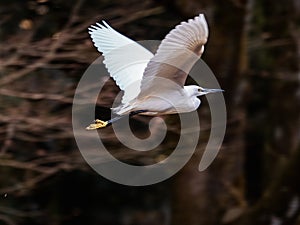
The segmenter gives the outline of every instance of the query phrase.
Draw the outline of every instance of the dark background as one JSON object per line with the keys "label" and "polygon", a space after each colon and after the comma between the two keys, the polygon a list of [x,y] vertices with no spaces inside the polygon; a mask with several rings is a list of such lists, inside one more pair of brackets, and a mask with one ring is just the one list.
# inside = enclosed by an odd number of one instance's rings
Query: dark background
{"label": "dark background", "polygon": [[[267,0],[220,0],[168,0],[162,1],[148,0],[144,1],[132,0],[79,0],[75,1],[59,0],[5,0],[0,2],[0,179],[0,224],[43,225],[49,224],[154,225],[216,225],[221,224],[244,225],[265,225],[300,224],[299,210],[300,206],[300,182],[298,173],[300,168],[299,66],[300,48],[300,4],[298,0],[275,1]],[[210,130],[203,132],[196,153],[189,162],[178,174],[161,183],[144,187],[129,187],[110,182],[93,171],[83,159],[78,150],[72,133],[71,114],[73,96],[77,83],[88,66],[100,55],[93,46],[87,32],[88,26],[104,18],[117,30],[135,40],[161,40],[176,24],[200,14],[204,13],[209,24],[210,34],[203,58],[213,71],[225,92],[228,120],[226,136],[220,154],[208,169],[199,174],[197,167]],[[146,163],[147,157],[126,152],[121,145],[111,144],[114,154],[122,160],[141,165]],[[159,152],[152,152],[151,157],[161,158],[170,154],[169,143],[177,141],[176,131],[169,134],[168,140]],[[111,83],[107,90],[108,98],[100,99],[97,112],[107,113],[101,106],[108,106],[110,97],[114,95],[117,89]],[[203,97],[203,105],[198,109],[202,124],[209,126],[209,110]],[[177,116],[169,116],[168,121],[171,128]],[[106,142],[111,143],[115,138],[112,134]]]}

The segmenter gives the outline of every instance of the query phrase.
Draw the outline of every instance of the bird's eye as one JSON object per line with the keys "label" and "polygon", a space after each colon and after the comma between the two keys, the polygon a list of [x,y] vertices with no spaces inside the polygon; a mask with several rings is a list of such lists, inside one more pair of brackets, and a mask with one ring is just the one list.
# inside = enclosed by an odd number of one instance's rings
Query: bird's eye
{"label": "bird's eye", "polygon": [[201,92],[203,90],[200,88],[198,88],[198,92]]}

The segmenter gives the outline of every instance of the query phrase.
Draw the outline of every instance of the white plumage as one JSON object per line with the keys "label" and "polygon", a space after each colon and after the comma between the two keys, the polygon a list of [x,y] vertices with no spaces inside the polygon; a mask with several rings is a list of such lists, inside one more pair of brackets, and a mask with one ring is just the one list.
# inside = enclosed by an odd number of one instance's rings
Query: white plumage
{"label": "white plumage", "polygon": [[[201,56],[204,50],[204,45],[207,41],[208,35],[208,27],[203,14],[180,24],[173,28],[161,43],[155,55],[137,43],[119,33],[112,28],[104,21],[102,21],[103,25],[98,23],[89,27],[89,32],[96,48],[103,54],[105,64],[111,77],[116,81],[116,83],[124,93],[121,105],[112,109],[115,114],[122,115],[142,110],[141,113],[147,115],[167,114],[189,112],[197,109],[201,103],[197,96],[203,95],[209,93],[223,91],[219,89],[205,89],[196,85],[184,86],[188,73],[194,64]],[[91,124],[87,129],[95,129],[106,126],[110,121],[104,122],[97,119],[95,124]]]}
{"label": "white plumage", "polygon": [[[140,84],[142,77],[144,71],[149,61],[153,56],[151,52],[132,40],[119,33],[112,28],[104,21],[101,22],[105,25],[102,25],[98,23],[94,27],[93,25],[89,28],[89,32],[91,36],[92,40],[98,51],[102,53],[104,57],[104,63],[109,72],[111,76],[116,82],[120,89],[124,91],[124,95],[122,99],[122,103],[126,103],[135,98],[139,94],[140,90]],[[137,87],[134,89],[127,88],[132,84],[133,84]]]}

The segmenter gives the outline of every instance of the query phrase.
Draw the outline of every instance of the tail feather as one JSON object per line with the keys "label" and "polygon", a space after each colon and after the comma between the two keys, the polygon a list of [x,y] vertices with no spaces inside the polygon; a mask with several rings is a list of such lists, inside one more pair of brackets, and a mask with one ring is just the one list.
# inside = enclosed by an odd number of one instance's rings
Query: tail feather
{"label": "tail feather", "polygon": [[123,104],[117,107],[113,108],[111,108],[111,109],[114,114],[121,115],[129,114],[133,109],[133,107],[131,105],[127,104],[123,105],[125,104]]}

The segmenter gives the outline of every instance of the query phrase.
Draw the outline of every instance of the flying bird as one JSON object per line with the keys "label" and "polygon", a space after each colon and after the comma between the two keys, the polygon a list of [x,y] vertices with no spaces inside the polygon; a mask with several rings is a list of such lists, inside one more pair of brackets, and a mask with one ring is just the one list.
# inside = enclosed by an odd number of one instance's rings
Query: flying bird
{"label": "flying bird", "polygon": [[126,37],[115,30],[104,21],[97,23],[89,28],[89,33],[95,46],[104,56],[104,63],[110,75],[124,93],[120,105],[112,109],[112,112],[118,116],[107,121],[97,119],[85,129],[92,130],[105,127],[115,122],[126,115],[132,116],[138,114],[153,116],[189,112],[196,110],[200,106],[201,100],[197,97],[210,93],[214,93],[224,91],[221,89],[209,89],[194,85],[184,85],[187,78],[188,74],[192,67],[201,56],[208,38],[208,27],[204,15],[201,14],[186,22],[182,22],[169,32],[162,41],[154,55],[148,50],[136,42]]}

